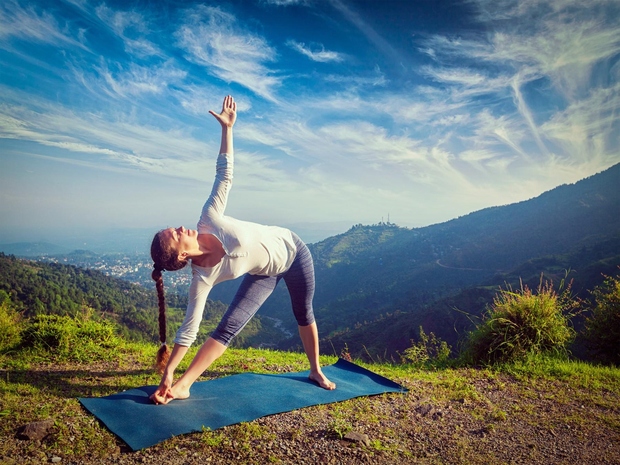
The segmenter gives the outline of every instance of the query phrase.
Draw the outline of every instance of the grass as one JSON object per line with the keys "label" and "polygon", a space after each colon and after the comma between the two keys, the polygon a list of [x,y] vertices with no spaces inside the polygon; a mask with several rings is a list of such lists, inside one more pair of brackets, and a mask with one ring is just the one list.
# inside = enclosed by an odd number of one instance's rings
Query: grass
{"label": "grass", "polygon": [[555,290],[551,282],[543,282],[542,278],[537,290],[533,291],[522,284],[520,289],[514,290],[510,287],[498,291],[482,322],[469,335],[466,345],[466,354],[473,363],[491,364],[516,361],[524,358],[531,354],[551,353],[558,354],[567,354],[567,344],[572,341],[576,334],[570,323],[570,321],[580,303],[571,297],[570,290],[566,289],[560,293]]}

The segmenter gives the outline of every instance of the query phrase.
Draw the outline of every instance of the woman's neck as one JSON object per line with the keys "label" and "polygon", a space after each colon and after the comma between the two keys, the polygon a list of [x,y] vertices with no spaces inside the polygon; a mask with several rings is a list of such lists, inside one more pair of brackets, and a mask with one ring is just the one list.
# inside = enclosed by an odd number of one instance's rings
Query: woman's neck
{"label": "woman's neck", "polygon": [[212,267],[218,264],[226,254],[224,249],[219,239],[211,234],[200,234],[198,237],[198,242],[200,250],[203,254],[192,257],[192,263],[204,267]]}

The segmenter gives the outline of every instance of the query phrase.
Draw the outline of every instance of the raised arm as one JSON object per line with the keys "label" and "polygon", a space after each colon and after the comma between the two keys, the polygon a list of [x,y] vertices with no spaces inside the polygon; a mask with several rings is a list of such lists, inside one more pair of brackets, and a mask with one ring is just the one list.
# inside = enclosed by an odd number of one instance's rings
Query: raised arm
{"label": "raised arm", "polygon": [[221,140],[220,153],[224,153],[233,154],[233,134],[232,129],[236,120],[236,103],[232,96],[228,95],[224,99],[222,107],[222,111],[218,114],[211,110],[208,112],[211,114],[218,120],[222,128],[222,135]]}

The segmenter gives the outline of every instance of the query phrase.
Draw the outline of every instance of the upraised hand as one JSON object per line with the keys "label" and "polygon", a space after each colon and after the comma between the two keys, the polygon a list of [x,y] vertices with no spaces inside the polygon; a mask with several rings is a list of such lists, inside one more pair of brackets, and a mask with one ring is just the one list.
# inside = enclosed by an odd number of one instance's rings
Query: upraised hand
{"label": "upraised hand", "polygon": [[224,99],[221,113],[217,114],[217,113],[209,109],[209,113],[213,115],[220,123],[224,127],[232,127],[236,120],[236,103],[231,95],[227,95]]}

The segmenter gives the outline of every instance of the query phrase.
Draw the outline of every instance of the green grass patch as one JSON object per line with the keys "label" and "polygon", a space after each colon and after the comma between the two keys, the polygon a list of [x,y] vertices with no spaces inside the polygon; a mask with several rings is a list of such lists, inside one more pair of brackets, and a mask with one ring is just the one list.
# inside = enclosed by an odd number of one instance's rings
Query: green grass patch
{"label": "green grass patch", "polygon": [[546,353],[567,354],[566,345],[574,339],[576,333],[569,323],[579,303],[570,297],[568,289],[559,294],[549,282],[544,283],[543,279],[535,292],[523,285],[517,291],[510,288],[499,290],[494,299],[481,324],[469,334],[466,344],[465,357],[475,363],[490,364],[511,362],[525,358],[530,355]]}

